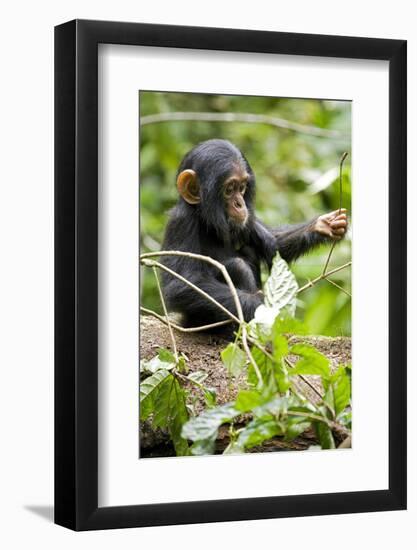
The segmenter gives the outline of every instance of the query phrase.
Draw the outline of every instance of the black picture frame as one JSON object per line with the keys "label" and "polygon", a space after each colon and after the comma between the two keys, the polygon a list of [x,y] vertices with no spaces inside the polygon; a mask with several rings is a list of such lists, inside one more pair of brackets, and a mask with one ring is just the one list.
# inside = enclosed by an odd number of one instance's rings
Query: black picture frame
{"label": "black picture frame", "polygon": [[[333,514],[406,509],[406,40],[395,40],[209,28],[187,27],[99,21],[75,20],[55,27],[55,523],[76,530],[85,530]],[[197,49],[381,60],[389,61],[389,476],[389,488],[385,490],[254,498],[109,507],[98,507],[98,314],[98,130],[98,45],[103,43]]]}

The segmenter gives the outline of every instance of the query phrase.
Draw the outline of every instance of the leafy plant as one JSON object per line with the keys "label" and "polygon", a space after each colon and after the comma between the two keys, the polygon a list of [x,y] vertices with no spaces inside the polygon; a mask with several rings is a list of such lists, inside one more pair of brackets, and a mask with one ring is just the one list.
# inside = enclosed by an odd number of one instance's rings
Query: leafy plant
{"label": "leafy plant", "polygon": [[[253,340],[252,355],[261,373],[263,382],[260,386],[251,366],[247,370],[246,384],[251,389],[241,389],[233,402],[212,409],[195,418],[190,418],[183,427],[182,435],[193,442],[191,454],[212,454],[219,429],[224,424],[231,424],[243,414],[250,418],[239,430],[231,430],[231,442],[225,453],[242,453],[276,436],[281,436],[287,441],[291,441],[310,428],[314,428],[320,445],[324,449],[336,448],[332,429],[349,435],[349,419],[346,408],[350,405],[350,368],[342,365],[332,374],[328,359],[313,346],[299,343],[291,346],[284,331],[301,324],[291,319],[277,317],[270,331],[265,348],[265,332],[261,343],[257,340]],[[315,404],[299,393],[292,384],[292,379],[298,375],[319,376],[325,392],[320,402]],[[295,356],[299,358],[293,366],[289,358]],[[236,349],[237,343],[233,343],[233,349]]]}
{"label": "leafy plant", "polygon": [[[158,356],[148,361],[141,361],[140,420],[151,420],[153,427],[168,430],[177,455],[201,455],[214,453],[220,427],[228,425],[230,443],[224,452],[228,454],[245,452],[273,437],[279,436],[290,442],[308,429],[313,429],[323,450],[335,448],[336,444],[333,432],[349,436],[351,427],[350,398],[350,366],[341,364],[335,372],[331,370],[329,360],[312,345],[304,342],[291,343],[288,334],[306,332],[303,323],[293,317],[298,286],[294,277],[282,259],[277,254],[269,277],[264,286],[265,300],[258,315],[248,325],[249,333],[243,329],[243,321],[234,340],[220,354],[230,379],[239,377],[240,385],[235,401],[217,406],[215,391],[205,386],[206,373],[200,371],[188,373],[186,357],[165,349],[159,350]],[[294,383],[295,377],[315,376],[319,378],[324,392],[316,403],[301,394]],[[197,416],[193,405],[188,398],[187,384],[192,384],[200,390],[207,408]],[[170,333],[173,339],[172,326]]]}
{"label": "leafy plant", "polygon": [[179,457],[191,454],[187,440],[181,433],[183,427],[190,417],[190,410],[193,411],[193,407],[188,402],[188,391],[185,384],[192,384],[200,389],[204,400],[207,407],[214,407],[216,403],[216,394],[215,390],[204,385],[207,374],[201,371],[196,371],[186,374],[186,358],[182,356],[176,358],[173,353],[166,349],[160,349],[157,356],[148,361],[142,360],[140,366],[140,422],[149,420],[153,428],[160,428],[168,432],[176,453]]}
{"label": "leafy plant", "polygon": [[168,430],[177,455],[189,455],[188,442],[181,435],[182,427],[189,417],[186,405],[186,395],[178,380],[178,374],[175,369],[176,365],[175,357],[167,350],[160,350],[159,356],[148,362],[141,362],[141,374],[153,373],[141,381],[140,388],[140,420],[145,422],[151,415],[153,427]]}
{"label": "leafy plant", "polygon": [[251,323],[252,327],[257,327],[260,331],[264,328],[267,330],[272,326],[277,316],[282,316],[286,314],[291,316],[295,315],[298,285],[294,275],[289,268],[286,262],[280,256],[278,252],[274,259],[270,274],[263,287],[264,297],[264,302],[256,309],[253,321]]}

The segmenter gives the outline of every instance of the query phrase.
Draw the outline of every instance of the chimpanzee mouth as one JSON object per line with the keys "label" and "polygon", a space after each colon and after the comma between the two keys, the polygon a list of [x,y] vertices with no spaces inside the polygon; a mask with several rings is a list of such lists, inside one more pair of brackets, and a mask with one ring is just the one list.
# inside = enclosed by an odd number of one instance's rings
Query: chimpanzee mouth
{"label": "chimpanzee mouth", "polygon": [[238,225],[245,225],[247,221],[248,217],[248,213],[246,208],[235,207],[234,205],[229,208],[229,219],[233,222]]}
{"label": "chimpanzee mouth", "polygon": [[238,228],[243,228],[246,224],[248,220],[248,214],[246,213],[242,215],[238,215],[230,216],[229,221],[229,222],[233,227]]}

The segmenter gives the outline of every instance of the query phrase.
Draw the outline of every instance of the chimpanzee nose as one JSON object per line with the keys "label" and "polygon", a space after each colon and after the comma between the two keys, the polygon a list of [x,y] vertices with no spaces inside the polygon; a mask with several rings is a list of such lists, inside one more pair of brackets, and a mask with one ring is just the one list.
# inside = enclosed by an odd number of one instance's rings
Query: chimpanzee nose
{"label": "chimpanzee nose", "polygon": [[234,204],[235,208],[239,209],[243,207],[243,202],[240,198],[236,198],[234,202]]}

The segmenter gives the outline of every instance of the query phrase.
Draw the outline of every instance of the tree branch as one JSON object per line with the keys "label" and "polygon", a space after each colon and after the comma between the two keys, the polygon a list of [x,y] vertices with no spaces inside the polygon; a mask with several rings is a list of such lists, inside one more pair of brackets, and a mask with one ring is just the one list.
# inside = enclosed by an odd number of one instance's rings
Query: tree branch
{"label": "tree branch", "polygon": [[349,136],[336,130],[328,130],[313,126],[305,125],[290,121],[281,118],[258,114],[244,113],[233,113],[229,112],[225,113],[199,112],[170,112],[148,115],[140,118],[140,125],[143,126],[158,123],[177,121],[196,121],[219,122],[239,122],[264,124],[296,132],[310,135],[318,137],[348,140]]}
{"label": "tree branch", "polygon": [[308,283],[302,287],[298,289],[297,293],[300,293],[315,285],[318,282],[337,272],[338,272],[345,268],[350,266],[353,263],[350,261],[341,266],[337,267],[330,271],[324,274],[324,273],[312,280]]}
{"label": "tree branch", "polygon": [[[231,320],[225,320],[210,324],[197,327],[190,327],[188,328],[182,327],[171,321],[170,322],[171,327],[180,332],[185,333],[189,333],[198,332],[226,325],[234,322],[230,319]],[[141,306],[140,311],[144,313],[152,316],[156,318],[166,325],[168,325],[167,320],[162,316],[150,309]]]}
{"label": "tree branch", "polygon": [[140,259],[144,266],[151,267],[157,267],[165,271],[173,276],[177,278],[192,288],[198,293],[206,298],[217,306],[233,320],[237,323],[241,322],[238,317],[237,317],[231,312],[216,300],[207,293],[186,279],[176,272],[172,270],[166,266],[154,260],[150,260],[146,258]]}
{"label": "tree branch", "polygon": [[[240,325],[242,332],[242,344],[247,356],[255,371],[260,385],[262,385],[263,381],[261,373],[251,353],[247,339],[247,329],[241,305],[237,291],[227,270],[223,264],[209,257],[203,255],[179,251],[160,251],[142,254],[140,257],[140,262],[151,267],[155,266],[166,271],[179,279],[215,304]],[[181,256],[193,258],[210,264],[218,268],[222,274],[229,288],[234,300],[237,313],[237,318],[220,303],[195,285],[177,273],[161,263],[148,259],[156,256]]]}
{"label": "tree branch", "polygon": [[[342,182],[343,168],[343,164],[348,155],[348,152],[344,152],[341,157],[339,165],[339,215],[341,214],[342,204]],[[337,241],[334,241],[331,247],[323,270],[323,274],[326,274],[327,269],[330,262],[331,257]]]}
{"label": "tree branch", "polygon": [[325,280],[330,283],[337,288],[346,294],[351,298],[351,293],[342,287],[332,280],[327,277],[327,273],[325,279]]}
{"label": "tree branch", "polygon": [[173,347],[173,351],[175,359],[178,364],[178,356],[176,343],[169,319],[165,301],[160,284],[158,274],[155,266],[152,268],[154,273],[161,301],[165,316],[166,324],[167,324],[172,343]]}

